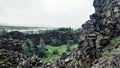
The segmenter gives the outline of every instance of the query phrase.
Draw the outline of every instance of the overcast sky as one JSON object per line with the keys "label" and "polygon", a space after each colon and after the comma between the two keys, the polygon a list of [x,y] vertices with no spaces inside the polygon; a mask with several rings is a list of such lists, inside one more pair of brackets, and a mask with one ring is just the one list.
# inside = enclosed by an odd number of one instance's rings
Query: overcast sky
{"label": "overcast sky", "polygon": [[94,14],[94,9],[92,5],[93,1],[94,0],[0,0],[0,24],[16,25],[25,26],[31,26],[48,27],[66,27],[79,28],[81,25],[82,24],[89,19],[89,14],[90,16],[93,12]]}

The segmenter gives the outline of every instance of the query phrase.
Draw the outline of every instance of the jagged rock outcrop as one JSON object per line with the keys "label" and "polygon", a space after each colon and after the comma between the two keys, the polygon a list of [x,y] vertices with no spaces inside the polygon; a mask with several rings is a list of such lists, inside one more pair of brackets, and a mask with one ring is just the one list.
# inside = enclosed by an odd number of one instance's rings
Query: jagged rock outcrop
{"label": "jagged rock outcrop", "polygon": [[99,59],[94,61],[93,64],[94,65],[90,68],[120,68],[120,41],[118,42],[117,42],[115,46],[114,51],[108,52],[107,51],[106,56],[103,57]]}
{"label": "jagged rock outcrop", "polygon": [[15,39],[3,37],[1,37],[0,40],[0,49],[4,49],[9,50],[16,51],[20,52],[22,49],[22,44],[24,43],[23,40]]}
{"label": "jagged rock outcrop", "polygon": [[13,67],[13,68],[17,67],[18,63],[19,65],[20,59],[24,58],[22,59],[25,59],[25,56],[22,54],[21,53],[12,51],[1,49],[0,52],[0,68],[8,68]]}
{"label": "jagged rock outcrop", "polygon": [[34,66],[42,66],[43,64],[43,63],[40,58],[36,55],[34,55],[31,57],[27,57],[23,54],[22,53],[22,45],[27,42],[23,41],[25,40],[15,39],[10,38],[2,37],[0,39],[0,68],[15,68],[19,67],[26,68],[32,68]]}
{"label": "jagged rock outcrop", "polygon": [[0,68],[18,68],[16,67],[25,68],[32,68],[34,66],[42,66],[43,64],[43,63],[39,57],[35,55],[33,55],[33,56],[28,58],[23,54],[16,51],[15,53],[15,51],[11,51],[3,49],[1,49],[0,52]]}
{"label": "jagged rock outcrop", "polygon": [[[90,20],[89,20],[84,24],[82,25],[83,29],[83,33],[79,41],[79,43],[78,48],[70,52],[63,54],[60,59],[59,59],[55,62],[48,65],[49,66],[44,65],[47,66],[44,68],[51,67],[54,63],[54,67],[51,68],[53,68],[57,67],[58,68],[79,68],[81,67],[88,68],[92,66],[94,61],[95,61],[95,60],[100,58],[99,54],[102,50],[103,49],[105,48],[110,41],[112,37],[114,37],[120,34],[120,11],[119,13],[120,9],[120,0],[94,0],[93,6],[95,7],[95,13],[90,16]],[[111,60],[117,60],[113,58],[117,56],[115,56],[111,55],[114,57],[112,57],[113,59]],[[101,62],[104,61],[103,59]],[[105,60],[106,62],[108,61],[106,60]]]}
{"label": "jagged rock outcrop", "polygon": [[107,56],[103,57],[105,58],[100,58],[99,60],[94,62],[94,65],[90,68],[120,68],[120,60],[119,62],[120,58],[120,53],[118,54],[111,54]]}
{"label": "jagged rock outcrop", "polygon": [[98,32],[104,35],[111,35],[115,36],[120,34],[119,30],[120,32],[120,22],[119,24],[120,20],[119,17],[120,19],[120,11],[119,13],[120,9],[120,1],[118,0],[113,0],[115,1],[111,0],[94,0],[94,3],[93,4],[95,8],[95,13],[90,16],[91,18],[90,22],[91,21],[93,21],[88,23],[92,23],[94,28],[94,31],[97,32]]}

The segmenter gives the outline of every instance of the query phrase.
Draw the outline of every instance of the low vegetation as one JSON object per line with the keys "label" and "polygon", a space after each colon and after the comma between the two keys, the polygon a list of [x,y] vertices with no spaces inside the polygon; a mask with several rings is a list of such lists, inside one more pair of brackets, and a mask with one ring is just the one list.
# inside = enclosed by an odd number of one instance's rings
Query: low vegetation
{"label": "low vegetation", "polygon": [[116,36],[118,37],[114,37],[110,42],[103,50],[104,51],[100,53],[100,57],[104,57],[107,51],[108,52],[114,52],[114,48],[116,47],[116,44],[119,40],[120,42],[120,36]]}
{"label": "low vegetation", "polygon": [[[63,45],[57,46],[46,45],[47,50],[48,49],[47,53],[47,57],[43,57],[42,59],[44,62],[49,61],[53,61],[59,58],[62,54],[62,53],[66,52],[67,48],[67,45]],[[77,44],[73,44],[71,47],[71,51],[72,50],[75,48],[77,48]]]}
{"label": "low vegetation", "polygon": [[1,38],[2,36],[5,37],[12,38],[13,40],[17,39],[21,39],[19,40],[24,41],[22,47],[20,47],[22,51],[19,51],[28,57],[32,57],[34,55],[38,55],[44,62],[57,60],[64,52],[74,50],[72,49],[77,48],[77,43],[79,38],[82,31],[81,29],[75,29],[77,30],[70,28],[57,28],[59,29],[50,30],[46,30],[38,34],[27,34],[17,31],[8,32],[4,29],[3,28],[0,32]]}

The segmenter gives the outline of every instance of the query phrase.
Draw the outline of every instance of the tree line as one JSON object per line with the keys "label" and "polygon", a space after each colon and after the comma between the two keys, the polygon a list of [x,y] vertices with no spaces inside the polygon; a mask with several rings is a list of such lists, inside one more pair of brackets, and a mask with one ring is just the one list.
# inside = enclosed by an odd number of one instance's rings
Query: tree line
{"label": "tree line", "polygon": [[68,39],[69,40],[72,40],[74,42],[72,43],[77,43],[79,39],[80,35],[82,31],[82,29],[78,29],[74,30],[71,28],[57,28],[59,29],[49,30],[48,30],[42,33],[38,34],[26,35],[26,39],[27,38],[31,39],[34,43],[34,45],[38,45],[39,43],[40,42],[36,40],[40,40],[41,37],[44,41],[46,45],[50,45],[57,46],[67,44]]}
{"label": "tree line", "polygon": [[[63,44],[67,45],[67,47],[66,51],[70,51],[71,49],[71,47],[72,45],[77,43],[79,39],[80,35],[82,31],[82,29],[77,29],[75,30],[71,28],[60,28],[52,30],[47,30],[38,34],[25,34],[17,31],[9,32],[9,33],[3,29],[0,34],[1,34],[0,36],[3,37],[10,38],[14,40],[15,39],[19,39],[24,41],[24,43],[20,49],[22,49],[22,53],[29,57],[30,56],[35,55],[33,54],[40,56],[40,57],[44,57],[48,55],[47,50],[45,46],[45,45],[49,45],[56,46],[65,45]],[[55,50],[54,49],[53,54],[57,54],[58,52],[59,51]]]}
{"label": "tree line", "polygon": [[69,40],[72,40],[74,42],[72,43],[77,43],[79,39],[80,35],[82,31],[82,29],[80,28],[75,30],[71,28],[57,28],[59,29],[50,30],[46,30],[38,34],[26,34],[16,31],[10,32],[8,33],[3,29],[2,33],[1,31],[0,34],[3,36],[7,36],[8,37],[9,36],[13,38],[14,39],[20,39],[24,40],[29,39],[34,43],[32,44],[36,46],[37,45],[39,45],[40,41],[38,41],[42,38],[43,39],[45,44],[47,45],[51,45],[56,46],[67,44],[68,39]]}

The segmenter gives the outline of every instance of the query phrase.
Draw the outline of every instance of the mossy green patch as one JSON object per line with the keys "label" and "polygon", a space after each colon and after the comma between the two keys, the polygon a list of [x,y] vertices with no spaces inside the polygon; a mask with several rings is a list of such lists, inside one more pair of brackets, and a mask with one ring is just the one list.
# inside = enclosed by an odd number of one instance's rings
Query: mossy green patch
{"label": "mossy green patch", "polygon": [[105,52],[106,50],[110,52],[114,52],[116,43],[119,41],[120,41],[120,36],[119,36],[112,38],[112,39],[108,45],[102,50],[104,51],[100,53],[100,57],[104,57],[105,56]]}
{"label": "mossy green patch", "polygon": [[[66,52],[67,46],[68,45],[62,45],[58,46],[54,47],[56,46],[46,45],[47,50],[48,48],[47,54],[48,52],[47,56],[42,58],[42,61],[46,62],[47,61],[53,61],[59,58],[61,58],[59,57],[63,54],[62,53]],[[72,49],[77,48],[77,44],[75,44],[71,46],[71,50],[74,50]],[[57,54],[53,54],[53,52],[56,50],[58,50],[58,53]]]}

